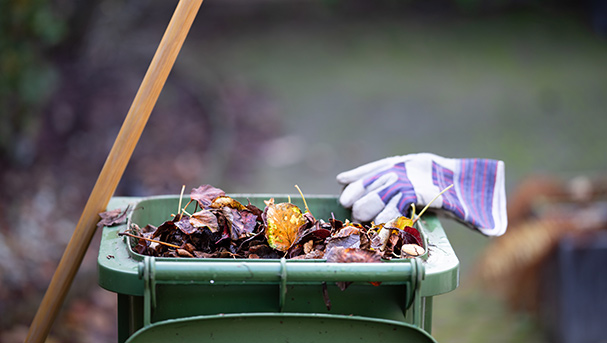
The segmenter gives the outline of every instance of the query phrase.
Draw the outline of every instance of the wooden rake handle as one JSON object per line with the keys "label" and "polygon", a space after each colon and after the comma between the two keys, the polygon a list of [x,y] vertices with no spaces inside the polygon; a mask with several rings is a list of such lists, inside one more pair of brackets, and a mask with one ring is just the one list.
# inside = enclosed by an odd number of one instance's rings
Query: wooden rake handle
{"label": "wooden rake handle", "polygon": [[69,290],[94,234],[99,217],[99,213],[104,211],[120,180],[169,74],[201,5],[204,0],[180,0],[137,93],[132,104],[82,213],[74,232],[66,248],[29,329],[26,342],[44,342]]}

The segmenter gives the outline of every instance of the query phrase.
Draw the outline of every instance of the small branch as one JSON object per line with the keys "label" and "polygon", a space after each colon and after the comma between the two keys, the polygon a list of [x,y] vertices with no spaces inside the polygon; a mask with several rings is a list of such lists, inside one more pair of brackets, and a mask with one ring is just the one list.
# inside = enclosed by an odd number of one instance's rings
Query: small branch
{"label": "small branch", "polygon": [[129,237],[141,239],[156,243],[167,246],[175,248],[180,248],[180,246],[152,239],[141,236],[140,236],[125,232],[118,233],[119,236],[129,236]]}

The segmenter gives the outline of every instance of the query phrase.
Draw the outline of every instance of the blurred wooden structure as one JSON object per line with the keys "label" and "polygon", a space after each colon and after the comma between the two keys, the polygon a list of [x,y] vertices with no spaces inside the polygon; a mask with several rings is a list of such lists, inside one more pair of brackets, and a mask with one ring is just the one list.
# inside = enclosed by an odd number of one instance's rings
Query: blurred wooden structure
{"label": "blurred wooden structure", "polygon": [[541,284],[542,271],[553,256],[562,239],[571,236],[583,236],[596,231],[607,229],[607,194],[607,179],[580,177],[565,181],[554,177],[534,176],[523,181],[515,190],[509,200],[508,206],[509,224],[508,232],[503,236],[496,238],[487,248],[481,257],[478,272],[489,289],[496,290],[507,302],[512,309],[526,311],[537,315],[539,311],[540,295],[543,291]]}

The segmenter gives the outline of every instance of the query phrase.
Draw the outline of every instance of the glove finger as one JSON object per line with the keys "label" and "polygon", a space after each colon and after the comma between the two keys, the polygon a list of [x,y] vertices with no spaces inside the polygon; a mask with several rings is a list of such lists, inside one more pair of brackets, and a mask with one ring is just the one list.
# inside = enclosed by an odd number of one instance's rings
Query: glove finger
{"label": "glove finger", "polygon": [[399,156],[394,156],[375,161],[341,173],[337,175],[337,181],[341,184],[348,184],[373,173],[375,173],[393,165],[402,162],[418,159],[434,159],[438,161],[444,161],[449,160],[430,153],[418,153],[416,154],[411,154]]}
{"label": "glove finger", "polygon": [[[344,207],[348,208],[352,206],[358,200],[367,194],[375,190],[389,185],[397,181],[397,176],[392,173],[389,173],[381,175],[374,180],[366,179],[364,180],[360,179],[350,184],[342,191],[340,198],[340,202]],[[373,176],[374,179],[377,176]],[[372,182],[369,185],[368,182]]]}
{"label": "glove finger", "polygon": [[375,224],[386,223],[389,221],[394,219],[403,215],[401,211],[398,207],[399,204],[404,195],[399,194],[394,197],[387,203],[385,207],[374,219]]}
{"label": "glove finger", "polygon": [[355,202],[352,207],[352,216],[354,221],[362,222],[366,222],[371,220],[379,214],[383,210],[386,205],[381,199],[377,193],[373,192],[364,196]]}
{"label": "glove finger", "polygon": [[382,199],[389,199],[385,209],[375,219],[377,223],[387,222],[401,215],[406,215],[412,203],[416,203],[417,199],[416,194],[413,188],[409,185],[401,183],[392,187],[384,189],[378,193]]}
{"label": "glove finger", "polygon": [[396,163],[404,157],[401,156],[395,156],[386,158],[363,165],[351,170],[343,172],[337,175],[336,180],[341,184],[348,184],[367,176],[373,173],[376,173]]}
{"label": "glove finger", "polygon": [[[390,200],[390,198],[379,196],[385,189],[394,188],[393,186],[398,180],[398,174],[391,172],[383,175],[367,187],[367,190],[372,190],[358,200],[353,203],[352,210],[353,216],[356,220],[365,222],[371,220],[379,214]],[[399,193],[395,193],[392,195],[396,195]]]}
{"label": "glove finger", "polygon": [[345,187],[340,196],[339,200],[342,206],[346,208],[351,208],[355,201],[359,199],[366,194],[367,190],[365,188],[362,179],[352,183]]}

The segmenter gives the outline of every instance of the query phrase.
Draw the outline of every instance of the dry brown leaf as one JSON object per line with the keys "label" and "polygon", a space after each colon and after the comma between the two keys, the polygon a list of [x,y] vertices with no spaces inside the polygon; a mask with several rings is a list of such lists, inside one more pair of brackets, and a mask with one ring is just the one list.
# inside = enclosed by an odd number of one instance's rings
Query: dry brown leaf
{"label": "dry brown leaf", "polygon": [[307,224],[307,221],[303,215],[302,211],[296,206],[291,203],[285,203],[273,204],[273,200],[272,203],[266,207],[264,214],[264,220],[266,224],[266,236],[269,246],[280,251],[287,251],[296,240],[298,236],[299,228]]}

